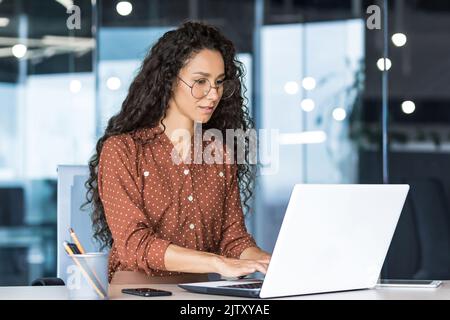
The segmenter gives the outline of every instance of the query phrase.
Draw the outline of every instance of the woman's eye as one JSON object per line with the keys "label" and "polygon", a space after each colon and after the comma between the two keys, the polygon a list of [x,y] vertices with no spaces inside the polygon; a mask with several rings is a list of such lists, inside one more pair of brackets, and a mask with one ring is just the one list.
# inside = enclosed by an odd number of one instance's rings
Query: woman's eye
{"label": "woman's eye", "polygon": [[222,85],[225,80],[223,78],[222,80],[218,80],[216,81],[216,85]]}
{"label": "woman's eye", "polygon": [[198,82],[197,83],[201,85],[205,84],[207,80],[205,79],[200,79],[196,81]]}

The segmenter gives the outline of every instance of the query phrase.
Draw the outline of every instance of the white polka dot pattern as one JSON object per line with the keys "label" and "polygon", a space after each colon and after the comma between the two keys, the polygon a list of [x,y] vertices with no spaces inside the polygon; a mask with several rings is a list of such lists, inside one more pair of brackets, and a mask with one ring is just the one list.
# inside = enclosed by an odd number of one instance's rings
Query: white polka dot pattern
{"label": "white polka dot pattern", "polygon": [[[184,247],[197,250],[211,252],[229,257],[238,258],[245,249],[256,245],[254,238],[246,231],[239,193],[236,165],[222,164],[173,164],[171,156],[173,145],[165,134],[155,135],[162,132],[159,127],[139,129],[135,134],[124,134],[108,138],[104,144],[100,157],[98,172],[98,186],[108,225],[115,240],[110,254],[109,271],[110,281],[114,272],[119,270],[140,271],[152,276],[167,276],[181,273],[167,271],[164,264],[164,255],[167,248],[171,243]],[[146,144],[151,136],[156,138]]]}

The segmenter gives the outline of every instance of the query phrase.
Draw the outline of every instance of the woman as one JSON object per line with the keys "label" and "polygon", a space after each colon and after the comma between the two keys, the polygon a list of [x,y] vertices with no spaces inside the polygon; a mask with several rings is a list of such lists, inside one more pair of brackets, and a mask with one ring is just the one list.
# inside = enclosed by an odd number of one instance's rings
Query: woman
{"label": "woman", "polygon": [[[242,65],[235,58],[234,45],[214,27],[202,23],[186,22],[176,30],[165,33],[152,48],[132,84],[119,113],[111,118],[103,136],[98,141],[95,154],[89,164],[88,197],[94,208],[92,219],[96,238],[111,247],[109,265],[109,279],[127,271],[137,272],[151,279],[174,279],[184,275],[218,273],[225,277],[240,277],[256,272],[266,273],[270,255],[259,248],[245,227],[239,189],[249,198],[253,175],[249,164],[188,162],[189,155],[194,156],[193,139],[175,139],[173,134],[183,129],[193,138],[196,124],[202,124],[204,129],[216,129],[224,134],[227,129],[249,129],[250,123],[241,90]],[[173,154],[178,155],[182,163],[175,163]],[[224,153],[230,157],[230,149],[222,148]],[[204,142],[200,151],[209,146]]]}

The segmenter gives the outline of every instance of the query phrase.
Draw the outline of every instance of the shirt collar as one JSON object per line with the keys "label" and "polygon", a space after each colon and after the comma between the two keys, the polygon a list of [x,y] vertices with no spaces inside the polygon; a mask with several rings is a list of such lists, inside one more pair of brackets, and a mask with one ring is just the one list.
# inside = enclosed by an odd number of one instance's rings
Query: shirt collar
{"label": "shirt collar", "polygon": [[156,138],[160,138],[160,134],[163,134],[163,129],[157,125],[153,127],[146,127],[137,129],[132,132],[131,133],[132,138],[137,142],[143,144],[145,144],[149,142],[154,140]]}

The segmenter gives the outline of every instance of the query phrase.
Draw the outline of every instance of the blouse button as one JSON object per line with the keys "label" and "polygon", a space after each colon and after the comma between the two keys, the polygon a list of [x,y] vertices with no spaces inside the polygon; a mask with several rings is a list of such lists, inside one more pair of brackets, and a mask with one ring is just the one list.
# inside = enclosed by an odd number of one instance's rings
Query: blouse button
{"label": "blouse button", "polygon": [[183,175],[188,175],[189,174],[189,170],[187,169],[185,169],[183,173],[185,174]]}
{"label": "blouse button", "polygon": [[191,202],[193,201],[193,196],[191,195],[189,195],[187,199]]}
{"label": "blouse button", "polygon": [[195,226],[192,222],[189,226],[189,227],[192,231],[195,227]]}
{"label": "blouse button", "polygon": [[219,176],[222,177],[224,176],[224,174],[221,170],[221,172],[219,172]]}
{"label": "blouse button", "polygon": [[148,171],[144,171],[144,176],[147,177],[149,176],[149,172]]}

